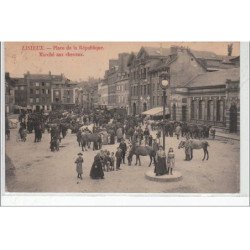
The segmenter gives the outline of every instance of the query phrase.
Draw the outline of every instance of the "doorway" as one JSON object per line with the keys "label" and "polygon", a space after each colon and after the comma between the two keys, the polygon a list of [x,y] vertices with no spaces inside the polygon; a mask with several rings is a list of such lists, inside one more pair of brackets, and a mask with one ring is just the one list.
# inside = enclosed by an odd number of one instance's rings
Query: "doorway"
{"label": "doorway", "polygon": [[135,117],[136,113],[136,103],[133,103],[133,114]]}
{"label": "doorway", "polygon": [[36,112],[39,112],[40,110],[40,106],[38,105],[36,105]]}
{"label": "doorway", "polygon": [[237,108],[235,104],[233,104],[232,106],[231,104],[230,111],[229,123],[230,121],[229,128],[229,132],[232,133],[236,133],[237,131]]}
{"label": "doorway", "polygon": [[182,121],[186,121],[187,113],[187,106],[182,106]]}

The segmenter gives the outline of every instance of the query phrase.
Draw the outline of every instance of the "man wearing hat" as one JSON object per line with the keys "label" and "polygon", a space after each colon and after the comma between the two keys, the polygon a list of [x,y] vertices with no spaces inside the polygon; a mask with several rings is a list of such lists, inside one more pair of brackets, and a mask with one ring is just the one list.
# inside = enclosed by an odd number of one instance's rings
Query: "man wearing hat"
{"label": "man wearing hat", "polygon": [[120,143],[119,147],[121,150],[121,155],[122,163],[125,164],[125,157],[127,149],[127,146],[124,139],[121,139],[121,143]]}
{"label": "man wearing hat", "polygon": [[78,153],[78,157],[75,161],[76,165],[76,169],[78,176],[77,174],[77,178],[80,178],[82,181],[83,167],[82,169],[83,160],[82,153]]}

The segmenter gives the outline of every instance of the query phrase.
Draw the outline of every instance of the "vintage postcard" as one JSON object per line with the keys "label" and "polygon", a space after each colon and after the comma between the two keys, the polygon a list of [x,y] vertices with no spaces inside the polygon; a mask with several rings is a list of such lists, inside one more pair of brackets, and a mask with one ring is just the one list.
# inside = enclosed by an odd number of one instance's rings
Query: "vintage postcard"
{"label": "vintage postcard", "polygon": [[[246,95],[249,90],[249,48],[247,43],[230,42],[8,42],[2,43],[2,118],[2,158],[1,171],[2,205],[28,205],[32,204],[49,205],[159,205],[246,205],[249,200],[249,166],[245,164],[248,152],[244,152],[244,143],[241,139],[247,129],[243,120],[249,117]],[[210,203],[194,201],[191,197],[212,199]]]}

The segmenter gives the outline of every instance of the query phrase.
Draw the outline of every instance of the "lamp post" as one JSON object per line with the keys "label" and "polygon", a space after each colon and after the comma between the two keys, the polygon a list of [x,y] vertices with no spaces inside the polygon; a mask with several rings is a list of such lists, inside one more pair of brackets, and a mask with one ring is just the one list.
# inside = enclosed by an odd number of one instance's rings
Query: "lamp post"
{"label": "lamp post", "polygon": [[163,148],[165,151],[165,123],[166,107],[166,91],[169,85],[170,79],[169,74],[164,73],[160,75],[160,85],[163,91],[163,129],[162,127],[163,131]]}

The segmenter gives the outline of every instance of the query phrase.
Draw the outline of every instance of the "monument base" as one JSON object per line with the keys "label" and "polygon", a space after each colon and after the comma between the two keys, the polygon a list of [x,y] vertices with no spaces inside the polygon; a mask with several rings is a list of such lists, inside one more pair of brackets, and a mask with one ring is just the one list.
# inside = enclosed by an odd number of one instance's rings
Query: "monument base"
{"label": "monument base", "polygon": [[169,174],[168,176],[167,174],[159,176],[155,176],[157,175],[155,174],[153,169],[150,170],[145,173],[146,180],[147,179],[151,181],[164,182],[176,182],[182,180],[182,175],[181,173],[177,171],[173,171],[173,174],[171,175]]}

